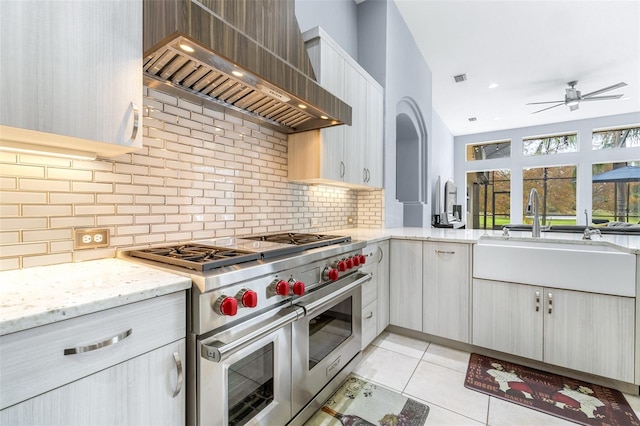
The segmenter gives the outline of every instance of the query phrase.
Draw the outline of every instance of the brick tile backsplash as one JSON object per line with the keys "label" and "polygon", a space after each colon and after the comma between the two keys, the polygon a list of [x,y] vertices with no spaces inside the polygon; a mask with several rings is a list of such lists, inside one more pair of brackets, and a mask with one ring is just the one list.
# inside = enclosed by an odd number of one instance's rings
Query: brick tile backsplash
{"label": "brick tile backsplash", "polygon": [[[319,232],[349,228],[348,217],[356,217],[355,226],[376,228],[383,227],[383,191],[359,191],[327,186],[311,186],[289,182],[287,178],[287,135],[209,108],[201,106],[146,87],[143,126],[143,148],[138,152],[95,161],[73,160],[34,155],[0,154],[0,270],[4,270],[113,257],[118,249],[139,246],[173,243],[189,240],[285,231]],[[104,227],[109,228],[111,245],[107,248],[73,251],[73,228]]]}

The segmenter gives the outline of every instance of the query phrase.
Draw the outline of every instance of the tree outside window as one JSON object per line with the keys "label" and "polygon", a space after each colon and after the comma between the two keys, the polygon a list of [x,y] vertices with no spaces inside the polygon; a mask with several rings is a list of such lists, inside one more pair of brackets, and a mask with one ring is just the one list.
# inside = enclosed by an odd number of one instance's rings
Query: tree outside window
{"label": "tree outside window", "polygon": [[467,227],[474,229],[500,229],[510,222],[510,196],[511,174],[510,170],[504,170],[482,171],[467,173],[467,187],[469,191],[468,197],[469,201],[467,206],[470,216],[468,220]]}
{"label": "tree outside window", "polygon": [[640,179],[637,175],[636,169],[629,169],[637,167],[640,171],[640,161],[635,162],[626,162],[593,164],[592,169],[593,176],[608,176],[601,174],[618,169],[625,169],[624,176],[614,178],[610,181],[592,182],[592,223],[597,224],[607,224],[612,225],[616,223],[640,223]]}
{"label": "tree outside window", "polygon": [[523,156],[550,155],[577,151],[577,134],[567,134],[565,135],[561,135],[542,137],[528,138],[523,140]]}
{"label": "tree outside window", "polygon": [[[536,189],[540,198],[540,216],[543,225],[557,225],[576,224],[576,166],[556,166],[552,167],[531,168],[523,170],[523,213],[532,187]],[[533,224],[533,216],[523,215],[523,223]]]}

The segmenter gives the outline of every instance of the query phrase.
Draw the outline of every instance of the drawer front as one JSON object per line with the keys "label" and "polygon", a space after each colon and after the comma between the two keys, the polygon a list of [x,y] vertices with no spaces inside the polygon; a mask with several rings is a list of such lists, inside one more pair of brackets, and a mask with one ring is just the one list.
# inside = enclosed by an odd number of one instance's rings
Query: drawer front
{"label": "drawer front", "polygon": [[361,289],[362,293],[362,306],[365,306],[377,299],[377,271],[375,268],[371,270],[363,271],[363,272],[372,274],[372,279],[362,285]]}
{"label": "drawer front", "polygon": [[362,311],[362,350],[366,347],[374,340],[377,335],[377,301],[373,301],[373,302],[365,306]]}
{"label": "drawer front", "polygon": [[185,291],[159,297],[11,334],[0,336],[0,410],[4,408],[132,358],[141,354],[185,337],[186,333],[186,308]]}

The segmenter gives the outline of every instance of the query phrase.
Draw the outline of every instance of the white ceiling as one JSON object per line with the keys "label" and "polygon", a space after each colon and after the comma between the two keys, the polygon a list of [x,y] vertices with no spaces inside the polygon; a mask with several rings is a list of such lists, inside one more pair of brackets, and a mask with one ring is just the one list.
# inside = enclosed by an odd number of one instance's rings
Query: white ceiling
{"label": "white ceiling", "polygon": [[[433,107],[454,135],[469,134],[640,111],[640,0],[563,0],[547,1],[513,0],[492,1],[482,0],[394,0],[432,71]],[[578,79],[577,88],[583,95],[620,82],[626,82],[628,86],[607,92],[602,95],[624,94],[623,99],[582,102],[579,109],[572,112],[564,105],[536,114],[531,113],[548,105],[524,105],[528,103],[564,99],[566,83]],[[452,76],[466,72],[468,80],[462,83],[455,83]],[[488,89],[490,83],[500,84],[495,89]],[[468,117],[477,117],[477,121],[469,122]]]}

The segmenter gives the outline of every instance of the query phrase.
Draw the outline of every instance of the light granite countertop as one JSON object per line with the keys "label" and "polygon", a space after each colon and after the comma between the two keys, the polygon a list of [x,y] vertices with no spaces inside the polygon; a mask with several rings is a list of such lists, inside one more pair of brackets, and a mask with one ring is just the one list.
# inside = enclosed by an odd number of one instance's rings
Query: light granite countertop
{"label": "light granite countertop", "polygon": [[114,258],[30,268],[0,272],[0,335],[11,333],[155,297],[191,288],[191,281],[188,277],[173,274],[139,264]]}
{"label": "light granite countertop", "polygon": [[[504,233],[500,230],[484,230],[440,228],[417,228],[405,227],[403,228],[384,228],[378,229],[356,228],[349,228],[329,232],[335,235],[350,235],[353,240],[375,242],[391,238],[414,239],[467,243],[471,244],[476,243],[482,238],[491,239],[502,238]],[[582,239],[583,233],[542,232],[540,238],[535,240],[541,242],[570,242],[574,244],[580,244],[591,245],[604,244],[628,253],[640,254],[640,236],[634,235],[620,235],[604,234],[600,237],[594,236],[592,241]],[[510,231],[508,238],[514,240],[533,240],[530,231]]]}

